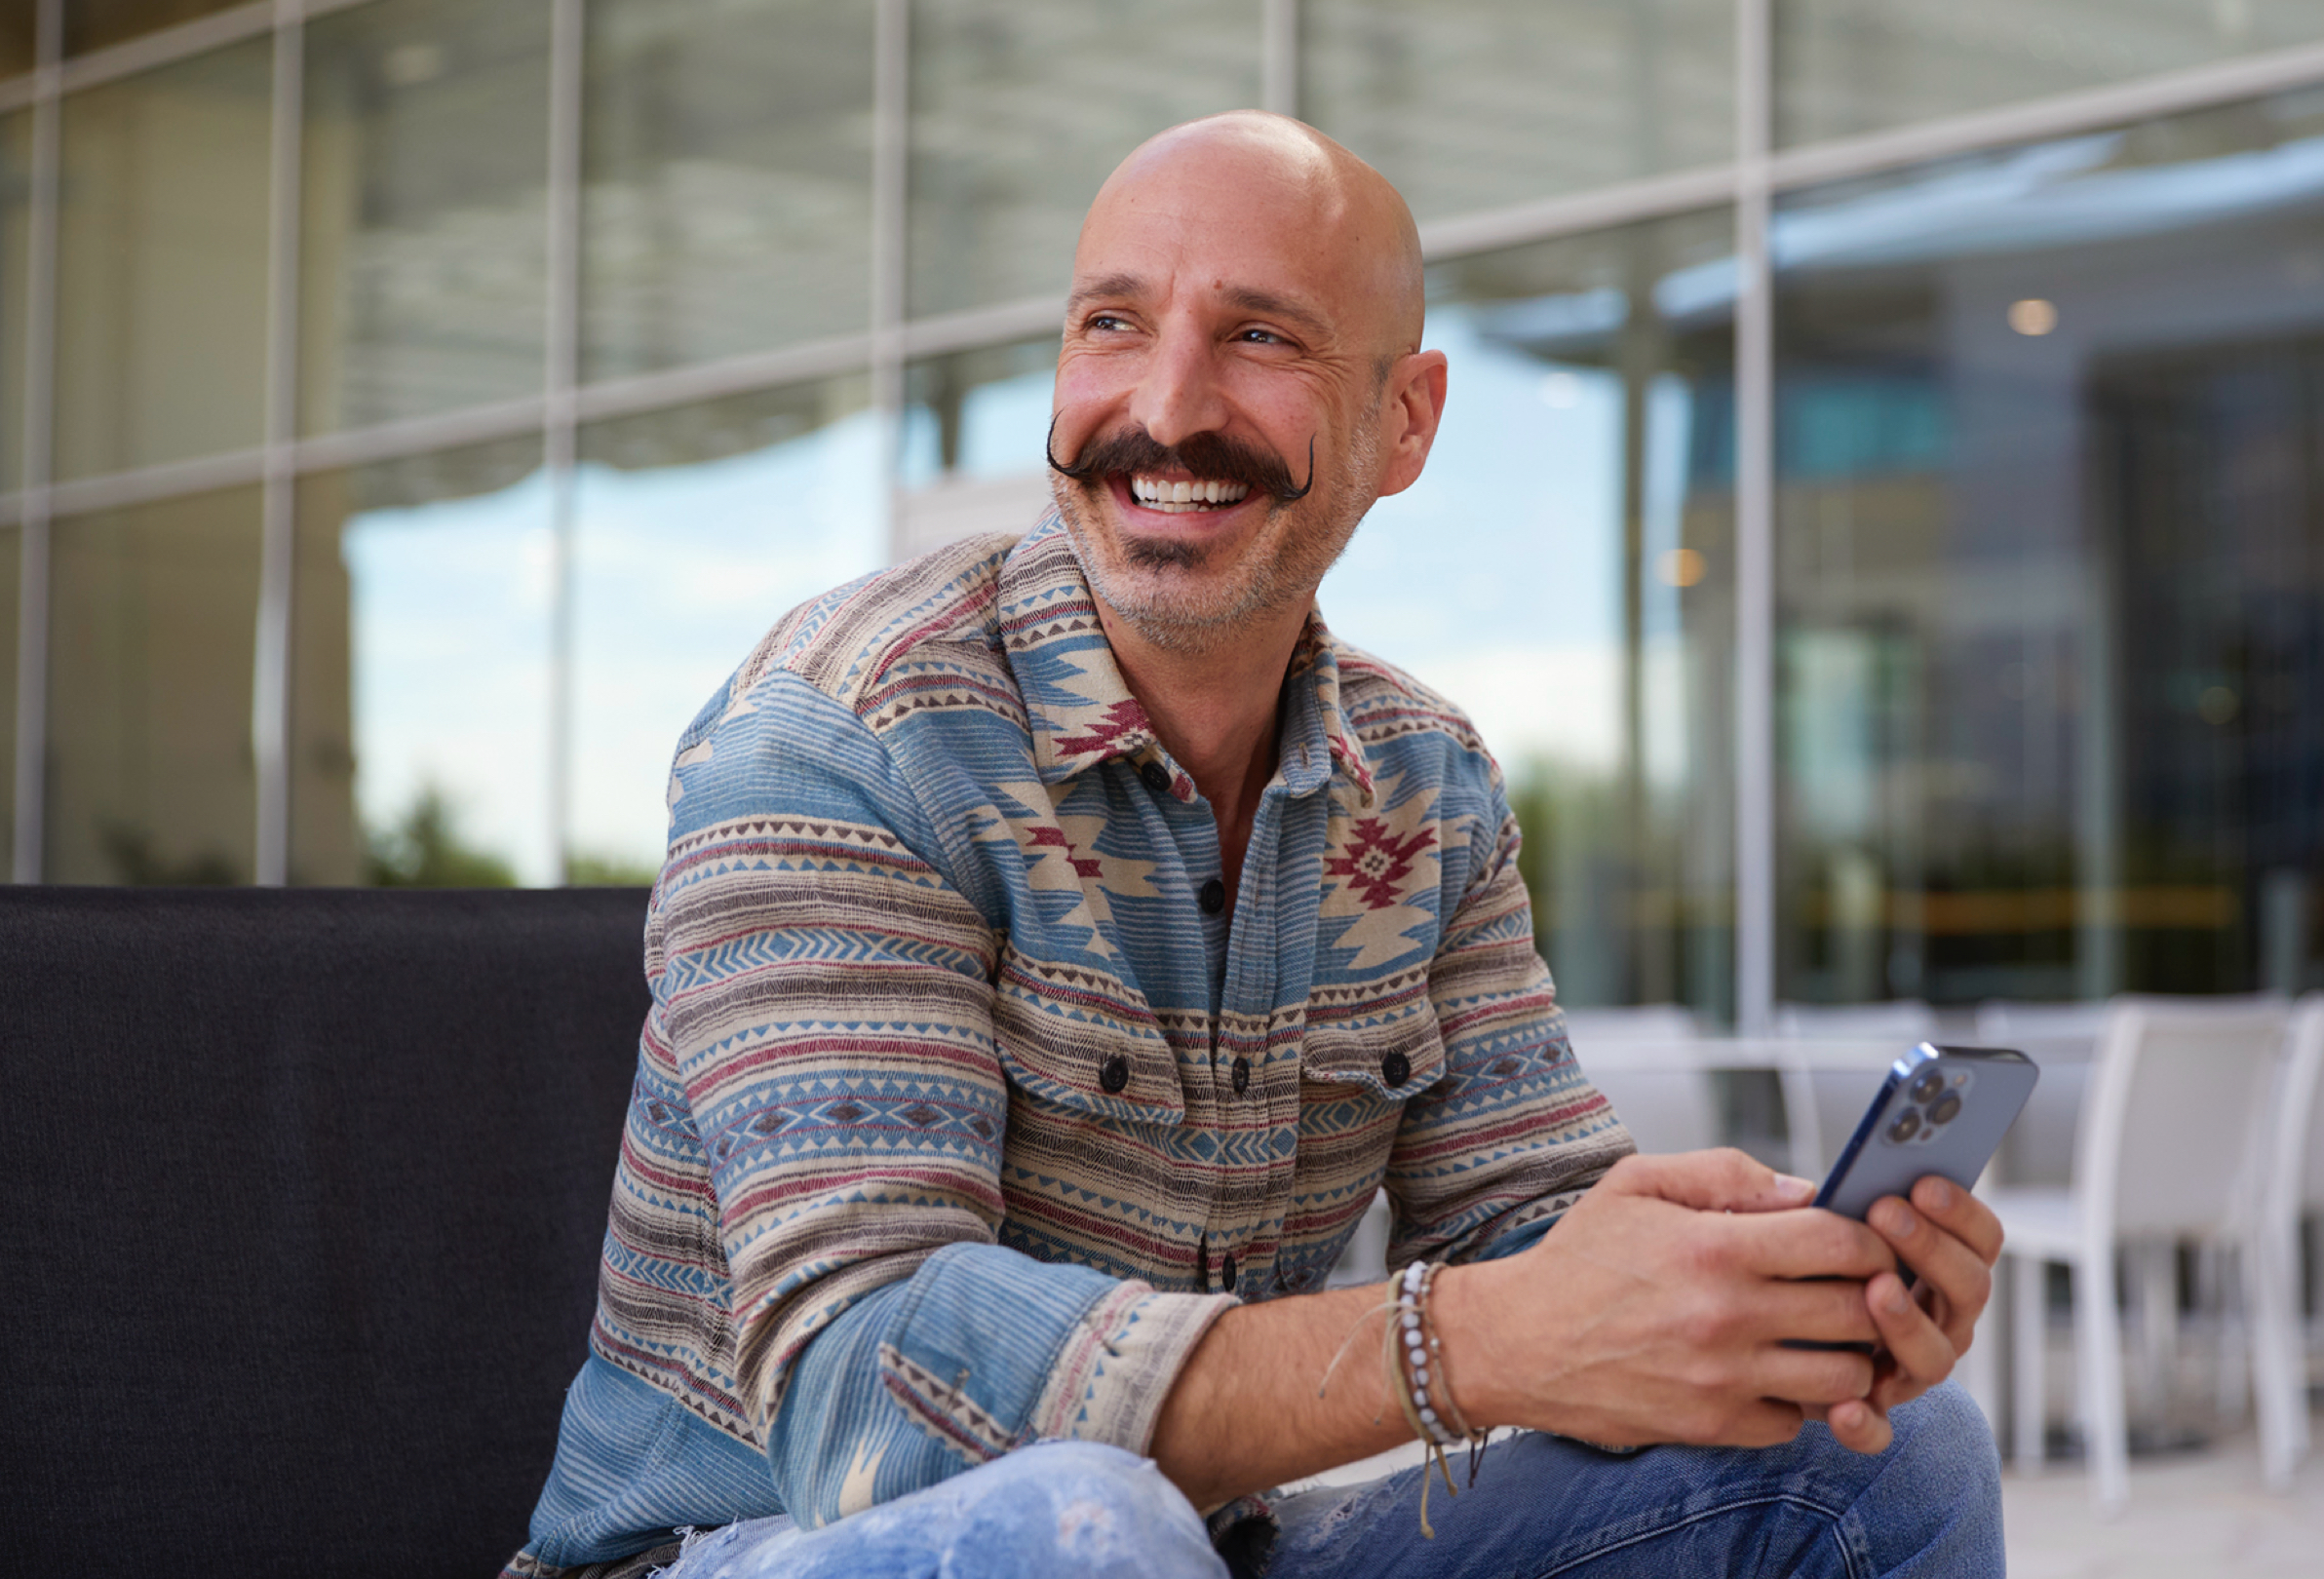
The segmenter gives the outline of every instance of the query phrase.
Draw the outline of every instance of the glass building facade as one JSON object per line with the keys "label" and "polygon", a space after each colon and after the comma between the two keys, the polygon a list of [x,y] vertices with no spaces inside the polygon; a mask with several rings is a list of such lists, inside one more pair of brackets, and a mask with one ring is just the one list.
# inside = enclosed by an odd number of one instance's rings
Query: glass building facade
{"label": "glass building facade", "polygon": [[667,756],[680,729],[777,615],[805,596],[969,530],[1023,529],[1047,495],[1039,455],[1073,236],[1096,184],[1143,136],[1187,117],[1248,104],[1298,113],[1380,167],[1412,200],[1429,256],[1428,340],[1452,358],[1448,420],[1426,478],[1376,508],[1320,596],[1332,625],[1464,703],[1503,763],[1523,823],[1540,944],[1572,1005],[1685,1004],[1713,1022],[1763,1029],[1785,1004],[2045,999],[2324,985],[2324,0],[36,0],[0,9],[0,809],[18,880],[74,883],[540,883],[641,880],[659,860]]}

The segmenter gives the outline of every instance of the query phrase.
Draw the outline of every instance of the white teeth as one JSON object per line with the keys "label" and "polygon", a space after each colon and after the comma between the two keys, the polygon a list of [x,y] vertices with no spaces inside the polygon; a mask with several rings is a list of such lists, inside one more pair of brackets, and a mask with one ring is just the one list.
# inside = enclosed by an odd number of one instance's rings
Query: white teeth
{"label": "white teeth", "polygon": [[1248,493],[1248,484],[1216,481],[1165,481],[1147,477],[1132,476],[1131,490],[1135,499],[1143,506],[1164,513],[1180,513],[1240,502]]}

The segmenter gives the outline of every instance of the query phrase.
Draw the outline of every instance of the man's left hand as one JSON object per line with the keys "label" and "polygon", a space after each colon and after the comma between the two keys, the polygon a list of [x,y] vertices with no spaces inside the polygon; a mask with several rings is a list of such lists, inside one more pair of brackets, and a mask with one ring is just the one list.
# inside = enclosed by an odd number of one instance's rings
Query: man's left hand
{"label": "man's left hand", "polygon": [[1945,1379],[1970,1344],[1976,1321],[1989,1300],[2003,1235],[1998,1219],[1982,1202],[1946,1179],[1931,1175],[1914,1185],[1910,1202],[1889,1196],[1876,1203],[1866,1219],[1917,1276],[1917,1287],[1909,1290],[1900,1277],[1883,1271],[1864,1286],[1868,1309],[1882,1337],[1873,1390],[1867,1398],[1831,1406],[1827,1421],[1838,1442],[1867,1454],[1884,1451],[1893,1438],[1886,1411],[1914,1399]]}

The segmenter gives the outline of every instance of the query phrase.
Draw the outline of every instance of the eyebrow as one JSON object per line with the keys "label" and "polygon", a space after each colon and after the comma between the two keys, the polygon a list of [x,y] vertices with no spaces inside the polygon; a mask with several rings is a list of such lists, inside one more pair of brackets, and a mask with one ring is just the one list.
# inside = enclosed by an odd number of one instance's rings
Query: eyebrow
{"label": "eyebrow", "polygon": [[[1241,310],[1278,318],[1314,335],[1326,334],[1330,327],[1319,315],[1281,295],[1249,287],[1233,287],[1223,292],[1226,304]],[[1070,292],[1065,310],[1069,317],[1093,299],[1135,297],[1145,293],[1149,286],[1144,278],[1125,271],[1096,278]]]}
{"label": "eyebrow", "polygon": [[1108,297],[1117,298],[1137,296],[1144,292],[1147,284],[1143,277],[1123,271],[1096,278],[1070,292],[1066,306],[1068,317],[1090,300]]}
{"label": "eyebrow", "polygon": [[1312,334],[1322,335],[1328,332],[1329,325],[1319,316],[1290,299],[1251,288],[1230,288],[1224,294],[1228,303],[1243,310],[1280,319],[1296,326]]}

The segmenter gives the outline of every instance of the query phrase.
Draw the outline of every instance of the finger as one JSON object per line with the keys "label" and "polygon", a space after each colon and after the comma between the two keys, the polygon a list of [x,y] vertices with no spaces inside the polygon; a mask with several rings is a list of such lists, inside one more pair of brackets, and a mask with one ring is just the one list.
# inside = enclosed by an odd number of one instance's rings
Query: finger
{"label": "finger", "polygon": [[1865,1302],[1862,1283],[1849,1278],[1825,1281],[1769,1283],[1754,1294],[1751,1322],[1741,1335],[1748,1341],[1804,1340],[1825,1343],[1878,1343],[1879,1334]]}
{"label": "finger", "polygon": [[1926,1175],[1914,1185],[1910,1199],[1925,1215],[1958,1239],[1990,1266],[1998,1258],[2004,1235],[1998,1218],[1986,1204],[1941,1175]]}
{"label": "finger", "polygon": [[1880,1342],[1893,1361],[1896,1376],[1886,1378],[1882,1397],[1915,1396],[1948,1377],[1965,1342],[1957,1344],[1894,1274],[1880,1274],[1865,1286],[1865,1299],[1880,1334]]}
{"label": "finger", "polygon": [[1702,1445],[1748,1446],[1773,1446],[1794,1441],[1806,1418],[1801,1406],[1781,1400],[1762,1399],[1743,1403],[1724,1412],[1691,1439]]}
{"label": "finger", "polygon": [[1893,1440],[1893,1432],[1883,1408],[1860,1399],[1837,1404],[1828,1410],[1826,1422],[1834,1437],[1842,1445],[1860,1453],[1871,1455],[1885,1451]]}
{"label": "finger", "polygon": [[1969,1333],[1991,1295],[1992,1266],[1967,1245],[1895,1197],[1876,1201],[1867,1221],[1894,1249],[1900,1259],[1941,1297],[1943,1326],[1957,1349],[1965,1349]]}
{"label": "finger", "polygon": [[1804,1206],[1814,1198],[1815,1186],[1807,1180],[1780,1174],[1734,1147],[1704,1151],[1654,1155],[1637,1154],[1620,1161],[1598,1186],[1602,1190],[1650,1196],[1701,1211],[1770,1212]]}
{"label": "finger", "polygon": [[1830,1406],[1865,1398],[1875,1386],[1874,1364],[1869,1357],[1855,1352],[1801,1350],[1768,1345],[1754,1355],[1751,1387],[1762,1397],[1808,1406]]}
{"label": "finger", "polygon": [[1735,1218],[1728,1226],[1743,1251],[1745,1267],[1764,1277],[1791,1279],[1836,1277],[1862,1280],[1896,1265],[1896,1254],[1880,1235],[1865,1224],[1827,1211],[1812,1210]]}

